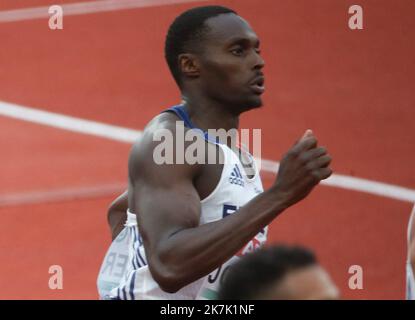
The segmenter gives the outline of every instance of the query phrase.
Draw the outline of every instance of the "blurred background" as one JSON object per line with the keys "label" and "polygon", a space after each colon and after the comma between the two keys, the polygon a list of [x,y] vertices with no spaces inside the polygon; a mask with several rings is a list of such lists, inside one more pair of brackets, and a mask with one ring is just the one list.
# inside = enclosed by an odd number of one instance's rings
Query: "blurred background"
{"label": "blurred background", "polygon": [[[405,293],[406,227],[415,196],[415,150],[414,146],[415,84],[415,22],[413,18],[415,2],[411,0],[361,0],[354,2],[343,0],[234,0],[215,1],[107,0],[98,1],[0,0],[0,146],[1,150],[0,189],[0,299],[97,299],[96,280],[100,265],[111,240],[106,221],[106,211],[109,203],[127,187],[127,159],[131,144],[150,119],[164,109],[180,101],[180,96],[164,60],[163,47],[168,26],[179,13],[195,5],[218,4],[232,8],[248,21],[261,39],[262,52],[265,59],[266,90],[263,108],[242,115],[241,128],[262,128],[262,154],[264,159],[276,162],[309,127],[330,151],[336,176],[325,185],[321,185],[304,201],[285,212],[270,226],[270,242],[299,243],[314,249],[323,265],[327,268],[346,299],[404,299]],[[48,8],[53,4],[63,5],[63,30],[50,30]],[[348,7],[358,3],[363,9],[363,30],[350,30]],[[348,285],[352,264],[363,267],[363,290],[351,290]],[[51,290],[48,286],[52,264],[63,268],[63,290]],[[275,180],[275,170],[268,167],[261,173],[266,188]]]}

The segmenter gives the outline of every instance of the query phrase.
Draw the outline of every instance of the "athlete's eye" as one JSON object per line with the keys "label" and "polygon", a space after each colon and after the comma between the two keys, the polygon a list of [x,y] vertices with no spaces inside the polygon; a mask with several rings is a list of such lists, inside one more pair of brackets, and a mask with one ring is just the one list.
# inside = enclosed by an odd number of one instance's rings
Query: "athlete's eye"
{"label": "athlete's eye", "polygon": [[257,54],[261,54],[261,50],[259,48],[255,48],[255,50]]}
{"label": "athlete's eye", "polygon": [[238,47],[233,49],[232,48],[231,53],[237,56],[242,56],[242,55],[244,51],[242,47]]}

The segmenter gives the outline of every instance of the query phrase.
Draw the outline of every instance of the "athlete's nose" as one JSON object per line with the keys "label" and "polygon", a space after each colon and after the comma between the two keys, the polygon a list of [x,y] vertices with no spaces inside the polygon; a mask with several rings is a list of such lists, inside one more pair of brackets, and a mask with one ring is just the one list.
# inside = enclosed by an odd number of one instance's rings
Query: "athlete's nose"
{"label": "athlete's nose", "polygon": [[265,66],[265,62],[261,55],[258,53],[256,53],[256,59],[254,67],[254,69],[260,70]]}

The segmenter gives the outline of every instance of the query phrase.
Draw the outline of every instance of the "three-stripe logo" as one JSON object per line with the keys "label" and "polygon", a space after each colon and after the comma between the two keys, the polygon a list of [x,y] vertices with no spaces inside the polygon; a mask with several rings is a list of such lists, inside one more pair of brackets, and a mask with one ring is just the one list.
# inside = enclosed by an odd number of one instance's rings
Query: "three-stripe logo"
{"label": "three-stripe logo", "polygon": [[235,164],[235,165],[232,172],[231,171],[231,176],[229,177],[229,181],[231,184],[235,184],[238,185],[242,187],[244,187],[244,184],[243,177],[237,164]]}

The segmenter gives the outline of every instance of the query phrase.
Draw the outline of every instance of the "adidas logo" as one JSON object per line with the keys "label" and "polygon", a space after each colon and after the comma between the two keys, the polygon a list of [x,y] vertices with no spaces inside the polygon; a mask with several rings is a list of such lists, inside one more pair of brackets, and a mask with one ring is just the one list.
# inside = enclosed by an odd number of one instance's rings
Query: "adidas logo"
{"label": "adidas logo", "polygon": [[231,184],[235,184],[240,186],[243,187],[244,187],[244,183],[242,175],[239,169],[238,165],[235,164],[235,166],[232,172],[230,178],[229,176],[229,181]]}

